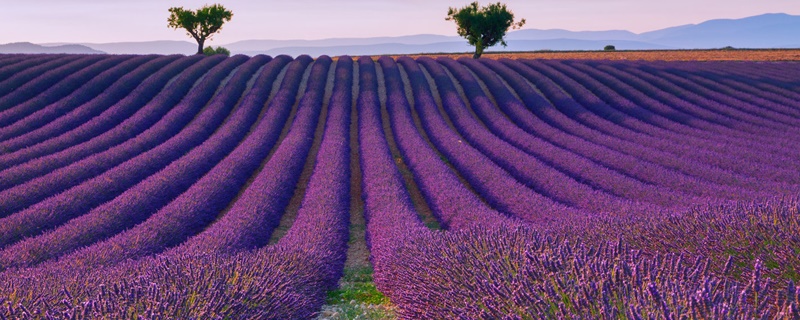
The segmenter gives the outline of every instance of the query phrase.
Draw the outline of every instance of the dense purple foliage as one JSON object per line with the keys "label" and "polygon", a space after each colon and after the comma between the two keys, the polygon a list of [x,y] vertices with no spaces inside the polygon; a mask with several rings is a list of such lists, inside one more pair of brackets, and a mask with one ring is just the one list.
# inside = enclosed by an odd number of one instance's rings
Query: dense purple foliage
{"label": "dense purple foliage", "polygon": [[[76,163],[90,155],[108,150],[121,150],[125,144],[118,145],[137,136],[136,153],[151,148],[181,129],[180,124],[184,124],[193,117],[191,112],[202,106],[203,98],[196,90],[192,97],[196,102],[185,101],[180,108],[174,108],[186,95],[200,77],[220,63],[220,58],[210,57],[185,70],[179,77],[134,114],[115,127],[80,144],[72,145],[70,138],[56,139],[46,145],[53,145],[54,150],[47,154],[16,166],[0,171],[0,190],[4,190],[42,175],[58,171],[56,169]],[[7,165],[17,161],[14,157],[17,153],[1,157],[0,163]],[[115,164],[110,157],[105,157],[101,163],[111,165]],[[161,136],[155,132],[165,132]],[[28,149],[38,149],[38,145]],[[148,130],[147,136],[141,134]],[[121,157],[120,162],[128,159]],[[201,85],[197,90],[205,88]],[[86,169],[92,167],[85,164]]]}
{"label": "dense purple foliage", "polygon": [[[0,55],[0,318],[205,318],[303,319],[315,317],[345,271],[349,241],[366,241],[376,287],[391,300],[402,319],[511,319],[546,318],[709,319],[800,319],[800,176],[800,151],[795,147],[800,121],[800,67],[795,63],[487,60],[371,57],[269,57]],[[348,239],[351,215],[359,213],[362,199],[366,239]],[[425,226],[434,218],[442,231]]]}
{"label": "dense purple foliage", "polygon": [[[102,72],[111,71],[111,79],[116,75],[110,69],[113,65],[117,69],[121,63],[123,71],[128,70],[148,57],[133,58],[132,56],[110,56],[105,58],[93,57],[87,57],[51,71],[51,76],[44,79],[40,78],[26,84],[4,98],[0,103],[14,106],[0,112],[0,140],[9,137],[15,125],[29,118],[35,118],[44,114],[44,118],[57,113],[59,105],[51,105],[66,97],[82,87],[92,89],[87,82],[94,79]],[[86,101],[91,95],[77,96],[78,104],[71,104],[74,106]],[[99,84],[100,90],[110,83]],[[33,98],[23,100],[26,93]],[[135,63],[124,63],[131,59]],[[116,76],[121,76],[117,72]]]}
{"label": "dense purple foliage", "polygon": [[[129,188],[149,177],[205,140],[228,115],[244,89],[244,83],[231,83],[235,86],[239,86],[240,90],[223,90],[203,109],[206,99],[190,99],[185,107],[203,110],[185,128],[165,142],[132,158],[122,156],[142,147],[141,141],[134,140],[83,160],[3,192],[0,207],[4,216],[0,234],[0,246],[5,246],[23,237],[34,235],[63,223],[101,204],[112,207],[116,204],[107,202],[114,199],[121,193],[136,194]],[[140,204],[152,210],[157,209],[167,201],[173,193],[141,195]],[[205,78],[209,84],[224,78],[230,69],[224,68],[217,73],[217,79]],[[104,172],[103,171],[118,158],[123,158],[123,163]],[[151,129],[139,136],[152,139],[152,131],[167,131]],[[226,64],[231,68],[247,59],[228,59],[234,64]],[[57,193],[64,188],[77,184],[65,192]],[[58,194],[37,203],[36,201],[56,193]],[[196,91],[197,95],[205,98],[210,96]],[[191,176],[183,179],[196,180],[199,176]],[[118,198],[118,203],[125,203],[131,201]],[[32,203],[36,203],[29,208],[16,212]],[[161,197],[159,202],[149,197]],[[161,181],[155,178],[150,181]],[[162,125],[169,126],[170,122]],[[176,107],[172,111],[181,109]]]}
{"label": "dense purple foliage", "polygon": [[[96,116],[101,112],[127,95],[140,83],[151,74],[177,58],[173,56],[164,56],[159,58],[144,57],[140,59],[131,59],[103,73],[69,96],[54,104],[57,108],[50,108],[50,115],[36,113],[0,131],[0,140],[7,140],[0,144],[0,149],[12,152],[59,134]],[[82,97],[87,97],[92,102],[86,103],[87,99]],[[133,66],[138,69],[130,70]]]}
{"label": "dense purple foliage", "polygon": [[[123,98],[116,101],[108,101],[112,106],[102,109],[100,114],[86,120],[75,127],[69,126],[65,128],[58,126],[59,130],[69,129],[69,131],[43,141],[32,141],[23,137],[19,138],[19,144],[23,143],[29,145],[20,150],[10,152],[0,156],[0,166],[7,167],[25,162],[43,155],[48,155],[99,136],[115,127],[141,109],[150,101],[154,101],[157,95],[170,80],[178,76],[182,71],[186,71],[192,64],[197,63],[200,57],[177,59],[170,59],[165,59],[174,61],[166,66],[162,66],[156,71],[151,71],[152,75],[143,81],[131,92]],[[160,59],[152,61],[155,66],[160,64]],[[176,87],[169,91],[179,91]],[[141,75],[148,76],[143,71]],[[103,96],[110,98],[107,94]]]}

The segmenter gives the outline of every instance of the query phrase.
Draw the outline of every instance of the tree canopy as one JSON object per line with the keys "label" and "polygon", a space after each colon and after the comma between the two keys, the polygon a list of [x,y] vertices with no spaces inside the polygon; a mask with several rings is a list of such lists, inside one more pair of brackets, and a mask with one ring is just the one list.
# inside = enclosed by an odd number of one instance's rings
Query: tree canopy
{"label": "tree canopy", "polygon": [[213,35],[221,30],[223,24],[232,19],[233,13],[218,3],[213,5],[207,5],[195,11],[190,10],[186,10],[182,7],[173,7],[169,9],[170,15],[168,19],[168,26],[175,29],[185,29],[188,35],[196,40],[198,44],[198,49],[197,54],[203,54],[203,48],[206,40],[210,40]]}
{"label": "tree canopy", "polygon": [[499,2],[482,7],[476,1],[462,8],[458,8],[450,7],[445,21],[455,21],[458,27],[458,34],[468,40],[469,44],[475,46],[475,53],[474,58],[479,58],[485,49],[493,46],[499,43],[505,47],[507,45],[503,38],[509,28],[517,29],[521,27],[525,24],[525,18],[515,23],[513,13],[507,9],[506,5]]}

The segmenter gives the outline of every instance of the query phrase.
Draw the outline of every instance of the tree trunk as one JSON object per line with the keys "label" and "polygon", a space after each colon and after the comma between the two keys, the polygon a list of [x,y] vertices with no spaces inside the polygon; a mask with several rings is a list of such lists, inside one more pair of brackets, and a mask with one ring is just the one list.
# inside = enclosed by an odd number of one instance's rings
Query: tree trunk
{"label": "tree trunk", "polygon": [[203,51],[204,47],[204,39],[197,39],[198,45],[198,50],[196,54],[201,55],[205,53]]}
{"label": "tree trunk", "polygon": [[476,44],[476,49],[474,55],[473,54],[473,59],[479,59],[483,52],[483,48],[479,43],[477,46]]}

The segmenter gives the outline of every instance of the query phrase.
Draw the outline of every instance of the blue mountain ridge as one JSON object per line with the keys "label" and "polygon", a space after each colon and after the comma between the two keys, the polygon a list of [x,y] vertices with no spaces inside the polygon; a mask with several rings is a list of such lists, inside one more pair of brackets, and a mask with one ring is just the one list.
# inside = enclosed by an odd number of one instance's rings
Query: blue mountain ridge
{"label": "blue mountain ridge", "polygon": [[[696,24],[677,26],[638,34],[624,30],[590,31],[574,31],[559,29],[527,29],[512,31],[506,35],[507,47],[497,46],[489,48],[487,52],[553,50],[600,50],[606,45],[613,45],[619,50],[680,49],[707,49],[727,47],[742,48],[800,48],[800,16],[781,13],[771,13],[738,19],[715,19]],[[229,49],[232,53],[249,55],[264,54],[274,55],[285,54],[296,56],[303,54],[316,55],[362,55],[469,52],[473,49],[459,36],[421,34],[407,36],[360,38],[336,38],[313,40],[245,40],[220,45]],[[16,44],[0,45],[0,53],[96,53],[125,54],[193,54],[197,45],[188,41],[152,41],[139,42],[26,45]]]}

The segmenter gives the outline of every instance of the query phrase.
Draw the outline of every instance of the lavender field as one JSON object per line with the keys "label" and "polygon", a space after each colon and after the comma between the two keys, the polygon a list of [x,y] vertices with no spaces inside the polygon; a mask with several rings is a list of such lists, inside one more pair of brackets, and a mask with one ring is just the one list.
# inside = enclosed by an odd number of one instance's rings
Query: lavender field
{"label": "lavender field", "polygon": [[[376,285],[403,319],[593,319],[800,319],[800,64],[791,62],[650,62],[640,61],[411,58],[247,56],[0,55],[0,319],[190,318],[297,319],[317,317],[351,261],[356,243],[363,243]],[[364,221],[364,232],[353,232],[354,221]]]}

